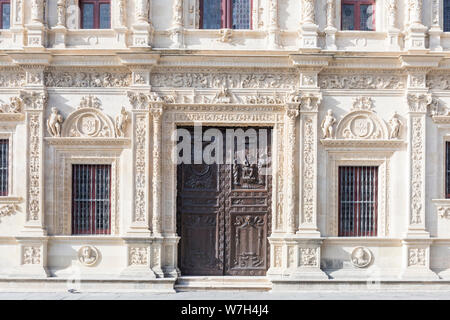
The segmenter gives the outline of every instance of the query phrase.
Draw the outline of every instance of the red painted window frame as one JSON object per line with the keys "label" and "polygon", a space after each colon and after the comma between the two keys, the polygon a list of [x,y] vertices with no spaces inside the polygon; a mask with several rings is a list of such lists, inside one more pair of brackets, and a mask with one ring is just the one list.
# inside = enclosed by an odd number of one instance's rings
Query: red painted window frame
{"label": "red painted window frame", "polygon": [[110,29],[111,27],[111,10],[112,12],[111,0],[79,0],[80,12],[80,27],[81,29],[85,29],[83,26],[83,12],[84,14],[83,6],[86,4],[93,4],[94,6],[94,16],[93,29],[100,29],[100,5],[103,4],[109,4],[110,6],[110,18],[109,16],[110,22]]}
{"label": "red painted window frame", "polygon": [[[5,4],[9,4],[10,6],[10,11],[11,9],[11,5],[10,0],[0,0],[0,30],[4,30],[3,27],[3,5]],[[10,18],[10,24],[11,22],[11,16]]]}
{"label": "red painted window frame", "polygon": [[[347,231],[341,230],[341,215],[342,215],[340,202],[341,200],[341,168],[346,166],[338,166],[338,203],[339,201],[338,210],[338,237],[376,237],[378,233],[378,178],[379,168],[375,166],[373,167],[369,166],[369,168],[375,169],[374,172],[373,190],[374,204],[374,212],[373,219],[374,223],[373,227],[371,231],[361,232],[359,229],[361,214],[360,210],[362,206],[357,202],[360,200],[359,195],[357,190],[361,188],[353,187],[354,197],[358,201],[354,204],[353,215],[353,231]],[[356,168],[354,177],[359,177],[358,172],[361,168],[366,166],[348,166],[349,167]],[[352,181],[355,187],[360,181]]]}
{"label": "red painted window frame", "polygon": [[[232,8],[232,0],[221,0],[221,28],[225,28],[232,29],[233,23],[232,19],[233,15]],[[199,0],[199,9],[200,13],[199,26],[200,29],[203,29],[203,4],[205,0]],[[250,2],[250,18],[249,29],[246,30],[252,30],[253,23],[252,19],[253,5],[253,0],[249,0]]]}
{"label": "red painted window frame", "polygon": [[108,228],[97,229],[95,222],[95,203],[90,202],[90,226],[91,226],[89,230],[75,230],[75,214],[76,202],[74,201],[76,194],[76,181],[73,172],[76,164],[72,166],[72,235],[81,235],[85,234],[92,235],[111,235],[111,209],[113,205],[111,201],[112,185],[112,176],[111,178],[112,170],[111,165],[91,165],[81,164],[88,167],[91,173],[92,179],[92,183],[89,187],[91,194],[90,198],[95,199],[96,188],[95,187],[95,172],[97,168],[103,167],[108,169],[109,179],[109,221]]}
{"label": "red painted window frame", "polygon": [[[376,14],[376,0],[342,0],[341,3],[341,29],[344,31],[376,31],[376,19],[375,21]],[[373,23],[374,29],[372,30],[360,30],[360,5],[372,5],[373,7]],[[344,30],[342,29],[343,23],[343,13],[342,13],[344,4],[345,5],[354,5],[354,23],[355,29],[353,30]]]}

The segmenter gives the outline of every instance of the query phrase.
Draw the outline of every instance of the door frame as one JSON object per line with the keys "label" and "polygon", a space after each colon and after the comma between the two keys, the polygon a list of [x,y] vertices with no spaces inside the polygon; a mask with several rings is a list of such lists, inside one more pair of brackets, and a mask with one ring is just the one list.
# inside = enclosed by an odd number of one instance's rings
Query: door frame
{"label": "door frame", "polygon": [[[272,221],[271,234],[284,231],[286,223],[286,213],[283,209],[286,199],[284,195],[285,184],[283,180],[285,170],[283,153],[283,146],[287,145],[285,131],[285,105],[273,105],[269,106],[224,104],[217,105],[193,104],[185,105],[171,104],[165,106],[162,123],[162,159],[174,159],[174,152],[176,148],[176,138],[172,134],[178,126],[191,126],[200,122],[203,126],[236,127],[242,126],[249,127],[272,127],[272,180],[271,217]],[[164,262],[165,266],[173,266],[179,274],[178,263],[178,243],[181,237],[176,233],[177,210],[176,206],[177,194],[177,165],[175,161],[162,161],[161,166],[162,177],[165,177],[162,186],[162,229],[164,236],[163,245],[165,250]],[[269,263],[273,258],[273,253],[269,250]]]}

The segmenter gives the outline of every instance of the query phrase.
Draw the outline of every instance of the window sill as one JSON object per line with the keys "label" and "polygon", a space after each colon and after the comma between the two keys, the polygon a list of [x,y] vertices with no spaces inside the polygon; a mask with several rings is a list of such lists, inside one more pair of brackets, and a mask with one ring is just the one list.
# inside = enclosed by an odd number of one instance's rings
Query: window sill
{"label": "window sill", "polygon": [[0,204],[18,204],[23,202],[23,198],[22,197],[14,196],[0,196]]}

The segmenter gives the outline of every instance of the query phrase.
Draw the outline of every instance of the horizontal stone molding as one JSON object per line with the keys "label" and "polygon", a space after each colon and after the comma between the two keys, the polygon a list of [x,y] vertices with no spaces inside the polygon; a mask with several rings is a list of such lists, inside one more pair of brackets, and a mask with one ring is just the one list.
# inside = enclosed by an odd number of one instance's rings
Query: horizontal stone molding
{"label": "horizontal stone molding", "polygon": [[89,138],[67,137],[47,137],[43,139],[50,145],[57,146],[69,146],[73,145],[78,146],[110,146],[123,148],[127,148],[131,146],[131,139],[127,138]]}

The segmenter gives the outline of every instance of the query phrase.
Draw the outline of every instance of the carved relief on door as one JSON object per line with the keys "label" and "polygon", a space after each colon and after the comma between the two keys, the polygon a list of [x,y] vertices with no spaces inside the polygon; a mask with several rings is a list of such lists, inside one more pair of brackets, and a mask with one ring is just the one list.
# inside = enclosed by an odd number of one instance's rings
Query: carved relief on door
{"label": "carved relief on door", "polygon": [[[247,161],[248,151],[248,142],[245,148],[245,160],[240,162],[213,164],[179,164],[177,170],[178,177],[177,212],[177,230],[181,238],[179,248],[179,266],[183,275],[264,275],[269,265],[269,248],[267,239],[270,234],[271,226],[271,187],[272,181],[270,173],[271,129],[267,128],[256,128],[257,131],[264,129],[268,132],[268,144],[258,143],[258,150],[256,154],[256,161]],[[226,128],[219,128],[225,136]],[[227,147],[224,143],[224,156]],[[209,143],[203,143],[203,149]]]}

